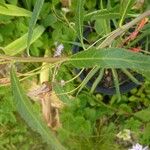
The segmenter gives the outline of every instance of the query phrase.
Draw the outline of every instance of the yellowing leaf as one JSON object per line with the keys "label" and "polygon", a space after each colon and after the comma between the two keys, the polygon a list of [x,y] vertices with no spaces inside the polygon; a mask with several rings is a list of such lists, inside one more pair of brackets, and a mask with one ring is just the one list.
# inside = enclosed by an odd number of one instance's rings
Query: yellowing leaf
{"label": "yellowing leaf", "polygon": [[[11,43],[5,47],[4,46],[4,51],[6,55],[10,55],[12,56],[17,54],[21,52],[27,48],[27,41],[28,33],[25,34],[21,37]],[[44,31],[46,29],[42,26],[38,26],[34,29],[32,38],[31,43],[35,42],[42,34]]]}
{"label": "yellowing leaf", "polygon": [[25,9],[18,7],[14,5],[7,4],[3,4],[6,6],[0,5],[0,14],[4,15],[13,16],[18,16],[31,17],[32,14],[33,13]]}

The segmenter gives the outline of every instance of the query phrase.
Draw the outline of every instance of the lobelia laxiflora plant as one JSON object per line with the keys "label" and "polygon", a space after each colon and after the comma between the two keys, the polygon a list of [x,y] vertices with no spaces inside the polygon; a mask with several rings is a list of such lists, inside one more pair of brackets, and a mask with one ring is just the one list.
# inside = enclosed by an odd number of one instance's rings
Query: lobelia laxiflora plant
{"label": "lobelia laxiflora plant", "polygon": [[[64,57],[54,58],[56,57],[36,57],[30,56],[30,45],[38,39],[47,31],[45,26],[41,23],[42,24],[37,23],[37,20],[42,21],[43,18],[39,15],[43,5],[43,7],[51,7],[44,5],[44,0],[37,0],[34,6],[33,12],[18,7],[13,5],[4,3],[0,5],[0,14],[6,15],[31,17],[30,20],[28,32],[16,40],[6,46],[2,47],[4,54],[0,55],[1,62],[11,63],[13,66],[17,63],[41,63],[43,62],[51,65],[47,68],[56,68],[60,64],[62,64],[70,66],[70,64],[75,68],[79,68],[83,70],[87,68],[91,69],[87,76],[76,89],[79,93],[87,83],[94,75],[100,69],[99,75],[100,73],[99,79],[92,88],[93,92],[102,78],[104,74],[104,69],[111,69],[113,75],[114,83],[116,88],[116,92],[119,101],[121,100],[120,85],[119,87],[118,75],[115,69],[121,69],[125,71],[130,79],[134,82],[139,82],[128,71],[128,69],[136,71],[141,74],[147,78],[150,71],[150,60],[149,51],[142,51],[142,53],[137,53],[128,49],[126,46],[124,48],[117,46],[119,40],[123,39],[123,35],[131,28],[142,20],[142,19],[150,16],[150,12],[149,10],[145,12],[140,15],[134,14],[129,14],[128,11],[132,9],[133,4],[133,0],[127,1],[121,1],[120,5],[121,7],[121,13],[117,12],[112,12],[117,10],[110,7],[114,7],[109,4],[109,10],[104,10],[104,4],[101,4],[101,11],[96,11],[88,12],[85,10],[86,4],[85,0],[76,0],[75,17],[75,26],[74,26],[66,21],[75,34],[75,38],[77,36],[80,42],[72,44],[78,44],[83,50],[79,53]],[[33,129],[40,133],[44,140],[54,149],[65,149],[58,141],[54,135],[46,126],[42,121],[38,114],[34,112],[32,105],[27,98],[22,89],[18,80],[14,67],[12,67],[10,74],[11,74],[11,83],[16,105],[19,113],[29,125]],[[94,43],[88,44],[85,43],[86,40],[83,35],[84,29],[84,23],[93,20],[96,22],[95,27],[97,32],[105,31],[103,34],[99,35],[97,40],[94,40]],[[15,56],[17,54],[21,53],[27,48],[27,57]],[[55,88],[58,95],[71,92],[63,92],[62,88],[58,87],[60,88]],[[59,96],[61,97],[65,103],[69,103],[68,97]],[[125,22],[125,18],[136,17],[126,24]],[[110,24],[111,20],[113,22],[115,27],[111,28]],[[31,4],[28,3],[27,7],[31,8]],[[57,6],[57,1],[52,4]],[[146,36],[144,33],[140,35]],[[66,19],[64,15],[63,13],[64,20]],[[131,41],[130,45],[134,44]],[[39,71],[41,68],[36,69]],[[149,23],[146,25],[149,26]],[[53,8],[51,8],[54,12]],[[119,22],[117,23],[117,19]]]}

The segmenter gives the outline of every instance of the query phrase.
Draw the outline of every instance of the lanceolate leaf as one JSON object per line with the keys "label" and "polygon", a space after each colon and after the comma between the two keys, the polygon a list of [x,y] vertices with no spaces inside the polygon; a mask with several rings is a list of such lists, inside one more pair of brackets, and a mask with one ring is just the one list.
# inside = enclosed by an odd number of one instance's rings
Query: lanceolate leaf
{"label": "lanceolate leaf", "polygon": [[98,77],[96,78],[91,88],[91,91],[90,91],[92,94],[102,79],[104,74],[104,69],[100,69]]}
{"label": "lanceolate leaf", "polygon": [[42,120],[39,115],[34,109],[31,102],[28,99],[24,93],[22,87],[21,87],[18,79],[15,72],[13,66],[11,69],[11,82],[14,99],[14,102],[16,105],[18,111],[21,116],[32,129],[39,133],[42,137],[53,150],[65,150],[65,149],[59,142],[56,138],[54,134],[52,132]]}
{"label": "lanceolate leaf", "polygon": [[145,70],[149,71],[150,69],[150,56],[139,53],[132,52],[132,51],[120,48],[112,48],[102,49],[98,50],[94,48],[91,49],[86,51],[83,51],[72,56],[71,55],[70,62],[70,63],[79,68],[88,68],[96,66],[100,66],[102,68],[128,68],[136,70]]}
{"label": "lanceolate leaf", "polygon": [[95,19],[94,20],[98,18],[105,19],[112,19],[119,18],[120,17],[120,13],[116,11],[118,10],[116,9],[108,10],[106,9],[102,9],[104,10],[99,10],[89,13],[85,15],[85,20],[93,19],[91,20]]}
{"label": "lanceolate leaf", "polygon": [[118,103],[121,99],[121,96],[119,82],[118,75],[116,70],[114,69],[112,69],[112,71],[114,83],[116,90],[116,94],[118,98]]}
{"label": "lanceolate leaf", "polygon": [[25,6],[26,6],[27,9],[31,10],[32,2],[31,0],[25,0],[23,1]]}
{"label": "lanceolate leaf", "polygon": [[18,7],[14,5],[6,4],[0,4],[0,13],[1,15],[16,16],[20,16],[31,17],[32,14],[33,13],[25,9]]}
{"label": "lanceolate leaf", "polygon": [[121,7],[120,11],[121,17],[119,25],[122,26],[122,24],[127,14],[130,10],[132,6],[132,4],[133,4],[135,0],[121,0]]}
{"label": "lanceolate leaf", "polygon": [[32,38],[33,30],[35,25],[38,18],[44,2],[44,0],[37,0],[35,4],[33,12],[29,25],[28,37],[27,42],[27,50],[29,50],[29,48]]}
{"label": "lanceolate leaf", "polygon": [[84,14],[84,6],[85,0],[77,0],[76,16],[76,20],[75,24],[77,33],[83,47],[84,47],[83,38],[83,28]]}
{"label": "lanceolate leaf", "polygon": [[96,73],[100,68],[99,67],[95,67],[92,69],[91,70],[84,79],[81,84],[81,87],[79,89],[77,94],[85,87],[88,82]]}
{"label": "lanceolate leaf", "polygon": [[[5,54],[10,55],[15,55],[21,52],[27,48],[27,38],[28,34],[27,33],[18,39],[14,41],[5,47],[4,46],[4,50]],[[42,26],[38,26],[34,29],[32,39],[31,38],[31,43],[32,43],[38,39],[44,31],[46,29]]]}

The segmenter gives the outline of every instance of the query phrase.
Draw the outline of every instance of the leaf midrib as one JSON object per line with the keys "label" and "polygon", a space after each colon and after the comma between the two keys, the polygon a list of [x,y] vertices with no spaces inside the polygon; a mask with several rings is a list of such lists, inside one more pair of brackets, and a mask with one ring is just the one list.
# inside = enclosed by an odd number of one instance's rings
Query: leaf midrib
{"label": "leaf midrib", "polygon": [[120,60],[126,62],[134,62],[139,64],[140,63],[150,64],[147,62],[143,61],[139,60],[141,61],[133,60],[126,59],[118,58],[119,57],[113,58],[115,57],[111,58],[110,57],[108,58],[109,57],[98,58],[92,57],[94,58],[86,58],[82,57],[84,58],[71,58],[70,61],[74,61],[81,60],[79,61],[84,60],[110,60],[108,61],[112,60],[112,61],[116,60]]}

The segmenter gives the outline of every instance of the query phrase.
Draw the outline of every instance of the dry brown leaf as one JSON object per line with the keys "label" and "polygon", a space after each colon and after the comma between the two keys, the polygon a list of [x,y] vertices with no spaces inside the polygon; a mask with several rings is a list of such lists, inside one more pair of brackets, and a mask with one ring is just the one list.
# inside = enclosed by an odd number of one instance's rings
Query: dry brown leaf
{"label": "dry brown leaf", "polygon": [[131,8],[133,9],[137,9],[137,10],[142,8],[144,4],[144,0],[136,0],[135,5]]}
{"label": "dry brown leaf", "polygon": [[51,91],[51,93],[50,97],[52,102],[51,102],[53,107],[60,109],[64,107],[64,103],[60,100],[54,91]]}
{"label": "dry brown leaf", "polygon": [[42,114],[44,119],[48,126],[52,128],[53,130],[57,130],[61,125],[59,117],[59,109],[63,108],[64,105],[63,102],[59,100],[59,99],[56,95],[54,91],[52,91],[52,88],[48,82],[44,82],[41,86],[39,86],[35,89],[31,91],[27,94],[31,99],[37,99],[41,102],[42,110]]}
{"label": "dry brown leaf", "polygon": [[0,80],[0,84],[6,84],[10,83],[10,78],[1,78]]}
{"label": "dry brown leaf", "polygon": [[42,112],[42,114],[46,122],[49,127],[52,127],[52,121],[53,123],[52,118],[52,111],[51,100],[48,92],[47,94],[46,94],[42,96],[44,98],[41,98]]}
{"label": "dry brown leaf", "polygon": [[71,0],[61,0],[62,6],[65,7],[70,7],[71,5]]}

